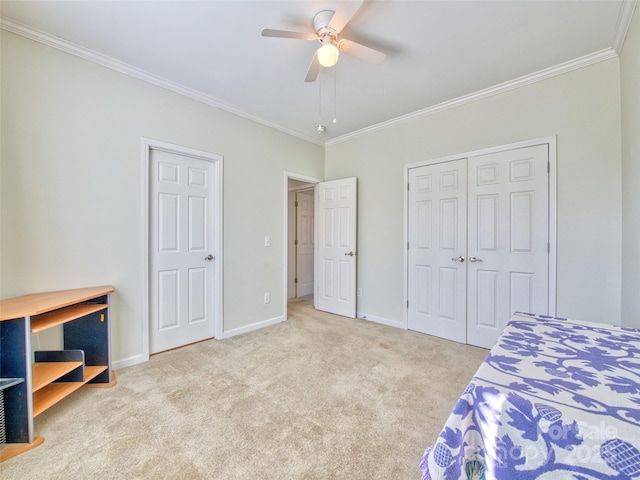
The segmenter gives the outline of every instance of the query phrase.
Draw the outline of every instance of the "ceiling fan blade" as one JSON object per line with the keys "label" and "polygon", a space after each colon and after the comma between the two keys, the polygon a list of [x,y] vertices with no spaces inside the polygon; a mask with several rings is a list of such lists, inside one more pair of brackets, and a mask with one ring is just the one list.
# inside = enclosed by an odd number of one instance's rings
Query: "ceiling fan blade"
{"label": "ceiling fan blade", "polygon": [[317,51],[316,51],[304,81],[307,82],[315,82],[320,72],[321,67],[318,58]]}
{"label": "ceiling fan blade", "polygon": [[315,40],[319,37],[314,33],[297,32],[281,30],[265,28],[262,31],[262,36],[267,37],[288,38],[308,40]]}
{"label": "ceiling fan blade", "polygon": [[363,4],[365,0],[343,0],[341,4],[337,8],[330,22],[331,27],[339,34],[344,29],[347,24]]}
{"label": "ceiling fan blade", "polygon": [[338,44],[339,50],[357,57],[371,63],[378,64],[382,63],[386,57],[386,54],[371,48],[343,38]]}

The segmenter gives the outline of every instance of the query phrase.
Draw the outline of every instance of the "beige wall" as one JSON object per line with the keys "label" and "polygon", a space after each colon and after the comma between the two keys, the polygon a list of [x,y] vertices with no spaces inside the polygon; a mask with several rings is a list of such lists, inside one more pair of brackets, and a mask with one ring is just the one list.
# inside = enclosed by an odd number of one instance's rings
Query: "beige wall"
{"label": "beige wall", "polygon": [[[113,309],[114,360],[126,362],[141,356],[142,320],[141,196],[142,182],[141,137],[148,137],[224,155],[224,331],[239,329],[283,315],[284,171],[330,179],[357,175],[359,182],[359,257],[358,286],[364,290],[357,310],[371,317],[398,321],[402,319],[403,239],[403,169],[405,164],[557,134],[558,148],[558,314],[593,321],[618,322],[622,311],[628,325],[638,321],[640,201],[640,169],[638,136],[639,24],[637,11],[620,60],[614,59],[463,106],[359,137],[325,149],[7,32],[2,32],[1,138],[0,161],[0,296],[4,298],[25,293],[109,283],[116,286]],[[263,248],[264,235],[272,236],[272,248]],[[271,304],[263,305],[263,292],[271,291]]]}
{"label": "beige wall", "polygon": [[[224,155],[224,330],[228,331],[282,316],[285,293],[283,289],[284,201],[284,170],[322,179],[324,172],[323,148],[234,115],[222,111],[13,34],[2,31],[1,233],[0,293],[2,298],[34,292],[113,283],[117,291],[113,299],[113,354],[116,361],[136,359],[142,353],[142,285],[141,202],[143,179],[141,137],[147,137]],[[271,235],[272,247],[264,248],[264,235]],[[271,292],[271,304],[263,304],[264,291]]]}
{"label": "beige wall", "polygon": [[406,164],[522,141],[557,135],[557,314],[571,317],[610,323],[620,321],[621,195],[619,63],[616,58],[469,104],[421,118],[328,147],[325,158],[327,180],[355,175],[359,178],[358,265],[358,285],[364,293],[358,304],[358,312],[388,320],[402,320],[403,300],[403,201],[404,197],[403,168]]}
{"label": "beige wall", "polygon": [[622,321],[623,325],[640,328],[640,8],[636,6],[636,10],[626,38],[620,58],[621,109],[622,115]]}

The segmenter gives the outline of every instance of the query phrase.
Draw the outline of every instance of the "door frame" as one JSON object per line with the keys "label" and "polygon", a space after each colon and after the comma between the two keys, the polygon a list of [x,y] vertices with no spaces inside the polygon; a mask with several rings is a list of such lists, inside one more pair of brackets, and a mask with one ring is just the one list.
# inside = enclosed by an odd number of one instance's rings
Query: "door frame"
{"label": "door frame", "polygon": [[179,145],[148,138],[142,137],[142,196],[141,200],[142,210],[141,214],[142,266],[142,361],[148,361],[150,348],[150,334],[149,303],[150,299],[149,264],[149,225],[150,205],[149,199],[150,189],[150,172],[151,150],[159,150],[180,155],[188,156],[213,163],[214,178],[212,186],[215,206],[214,211],[210,213],[214,231],[214,247],[212,253],[215,257],[214,282],[217,286],[212,293],[213,295],[214,339],[224,339],[223,320],[223,199],[223,156]]}
{"label": "door frame", "polygon": [[[548,284],[549,290],[548,305],[549,315],[556,316],[556,292],[557,286],[556,282],[557,256],[557,154],[556,149],[557,137],[554,135],[547,137],[497,146],[408,164],[404,165],[404,186],[408,185],[410,169],[467,158],[470,163],[473,157],[483,155],[539,145],[547,145],[549,157],[549,193],[549,202],[548,206],[549,212],[549,271]],[[403,279],[403,328],[408,330],[408,259],[409,225],[409,195],[408,188],[404,187],[404,235],[403,262],[404,266]]]}
{"label": "door frame", "polygon": [[316,185],[323,180],[289,171],[284,171],[283,208],[283,228],[284,232],[283,237],[283,317],[285,321],[288,317],[288,298],[287,291],[288,291],[289,245],[289,179],[293,180],[302,181],[313,185],[314,191],[314,308],[315,303],[317,283],[316,278],[317,264],[317,192]]}

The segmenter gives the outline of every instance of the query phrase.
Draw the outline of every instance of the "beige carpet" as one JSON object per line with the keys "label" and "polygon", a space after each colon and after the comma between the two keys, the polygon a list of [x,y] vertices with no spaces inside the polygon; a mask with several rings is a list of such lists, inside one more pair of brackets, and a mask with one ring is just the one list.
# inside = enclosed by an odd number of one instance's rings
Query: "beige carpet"
{"label": "beige carpet", "polygon": [[305,301],[291,302],[287,322],[222,341],[211,340],[151,357],[149,362],[118,371],[118,385],[111,389],[82,389],[36,418],[36,434],[45,437],[44,445],[0,464],[1,479],[131,479],[135,478],[280,479],[420,479],[419,463],[426,447],[433,443],[460,393],[488,351],[408,331],[317,312]]}

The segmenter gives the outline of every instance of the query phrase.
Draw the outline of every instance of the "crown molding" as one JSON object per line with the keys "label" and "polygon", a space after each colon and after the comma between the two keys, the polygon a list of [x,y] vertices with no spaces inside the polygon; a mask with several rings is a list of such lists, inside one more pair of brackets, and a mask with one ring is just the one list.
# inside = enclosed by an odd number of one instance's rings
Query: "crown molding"
{"label": "crown molding", "polygon": [[633,15],[637,5],[637,0],[624,0],[621,7],[616,27],[616,34],[613,46],[613,50],[619,55],[621,53],[626,35],[633,18]]}
{"label": "crown molding", "polygon": [[551,78],[581,68],[619,56],[613,49],[608,48],[603,50],[527,75],[463,96],[377,124],[328,141],[324,146],[332,146],[357,137],[384,129],[470,103]]}
{"label": "crown molding", "polygon": [[619,56],[629,27],[632,21],[634,12],[639,0],[623,0],[616,25],[616,33],[613,47],[602,50],[534,73],[463,96],[402,116],[335,138],[325,142],[325,148],[348,140],[393,126],[459,106],[540,81]]}
{"label": "crown molding", "polygon": [[214,97],[149,73],[125,63],[41,31],[5,17],[0,16],[0,28],[52,47],[170,91],[263,125],[320,146],[328,147],[371,133],[427,116],[541,81],[618,56],[623,46],[625,37],[633,17],[638,0],[623,0],[619,14],[613,48],[604,49],[552,67],[429,107],[334,138],[323,142],[234,108]]}
{"label": "crown molding", "polygon": [[0,16],[0,28],[73,55],[162,88],[205,104],[274,129],[320,146],[324,146],[324,143],[314,138],[307,136],[239,110],[225,103],[214,97],[184,86],[112,58],[26,25],[11,19]]}

